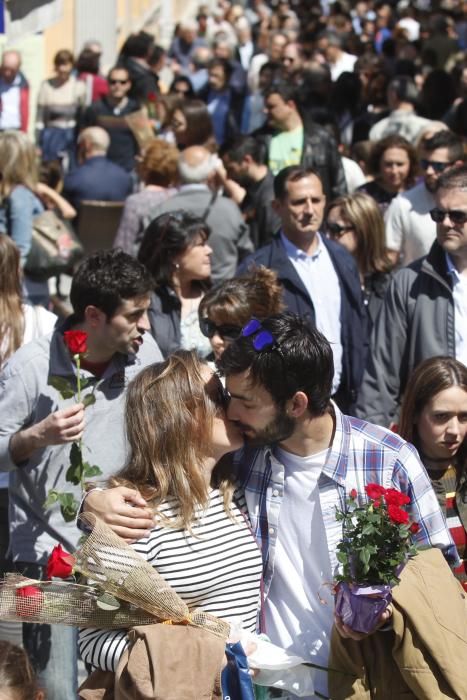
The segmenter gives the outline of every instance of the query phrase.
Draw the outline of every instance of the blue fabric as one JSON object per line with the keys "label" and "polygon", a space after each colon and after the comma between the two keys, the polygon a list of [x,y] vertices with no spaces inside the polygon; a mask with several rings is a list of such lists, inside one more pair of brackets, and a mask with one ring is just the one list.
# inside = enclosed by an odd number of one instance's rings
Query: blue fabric
{"label": "blue fabric", "polygon": [[41,157],[43,161],[47,162],[52,160],[61,159],[67,152],[71,162],[74,162],[74,156],[76,136],[76,131],[75,127],[64,128],[52,126],[46,127],[40,132],[39,140],[39,144],[41,151]]}
{"label": "blue fabric", "polygon": [[255,700],[255,696],[253,686],[252,679],[249,673],[248,663],[246,655],[240,643],[240,642],[233,644],[227,643],[225,652],[227,659],[227,664],[222,672],[221,680],[223,700]]}
{"label": "blue fabric", "polygon": [[32,230],[33,221],[34,217],[43,212],[44,208],[38,197],[28,188],[22,185],[18,185],[11,192],[8,198],[5,198],[0,207],[0,232],[9,234],[20,250],[22,264],[24,263],[31,246]]}
{"label": "blue fabric", "polygon": [[74,207],[78,207],[82,200],[123,201],[131,193],[132,181],[130,174],[104,156],[95,156],[87,160],[80,166],[66,176],[64,184],[64,194]]}
{"label": "blue fabric", "polygon": [[[323,235],[322,240],[329,253],[339,279],[341,290],[341,339],[343,348],[341,385],[339,393],[343,393],[344,401],[343,407],[348,413],[355,402],[364,371],[368,340],[366,336],[365,315],[358,272],[352,257],[342,246],[327,239]],[[241,263],[236,274],[245,273],[252,265],[263,265],[270,269],[275,270],[284,289],[283,297],[286,309],[308,319],[315,324],[315,312],[312,300],[289,259],[278,235],[273,238],[271,243],[261,248]]]}

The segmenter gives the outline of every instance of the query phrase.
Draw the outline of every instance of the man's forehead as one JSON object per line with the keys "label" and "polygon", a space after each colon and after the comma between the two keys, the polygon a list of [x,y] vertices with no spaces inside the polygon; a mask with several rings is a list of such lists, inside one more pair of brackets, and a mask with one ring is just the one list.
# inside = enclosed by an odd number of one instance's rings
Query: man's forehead
{"label": "man's forehead", "polygon": [[435,199],[437,203],[442,205],[448,202],[451,209],[453,208],[453,205],[458,208],[467,209],[467,188],[452,187],[450,188],[440,188],[435,194]]}
{"label": "man's forehead", "polygon": [[117,314],[132,312],[138,310],[145,310],[149,308],[150,302],[150,294],[142,295],[128,299],[123,299],[119,307],[117,308],[116,313]]}
{"label": "man's forehead", "polygon": [[319,197],[323,196],[323,191],[322,184],[319,178],[312,174],[307,175],[307,176],[294,181],[289,181],[287,184],[287,189],[288,197],[292,199],[298,196],[304,196]]}

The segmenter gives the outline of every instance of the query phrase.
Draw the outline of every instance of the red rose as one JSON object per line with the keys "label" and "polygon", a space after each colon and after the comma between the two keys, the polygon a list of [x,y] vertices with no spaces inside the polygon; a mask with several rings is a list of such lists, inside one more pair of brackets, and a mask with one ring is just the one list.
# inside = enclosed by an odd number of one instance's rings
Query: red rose
{"label": "red rose", "polygon": [[420,525],[416,522],[413,522],[410,526],[409,530],[411,534],[415,534],[414,535],[418,533],[420,529]]}
{"label": "red rose", "polygon": [[148,93],[147,98],[148,101],[151,102],[157,102],[157,96],[155,93],[151,92],[152,93]]}
{"label": "red rose", "polygon": [[16,589],[16,614],[21,617],[37,617],[42,609],[43,601],[43,591],[35,586],[29,585]]}
{"label": "red rose", "polygon": [[376,508],[380,507],[381,505],[381,500],[379,499],[377,499],[373,501],[373,507]]}
{"label": "red rose", "polygon": [[349,497],[353,500],[355,500],[357,497],[357,491],[356,489],[352,489],[350,492]]}
{"label": "red rose", "polygon": [[373,500],[378,499],[385,494],[385,488],[380,485],[375,483],[371,483],[366,486],[365,490],[369,498]]}
{"label": "red rose", "polygon": [[87,351],[87,338],[88,334],[83,331],[75,331],[65,331],[63,335],[65,343],[72,355],[83,354]]}
{"label": "red rose", "polygon": [[395,489],[390,488],[386,490],[384,495],[386,503],[389,505],[401,506],[406,505],[410,503],[410,498],[406,495]]}
{"label": "red rose", "polygon": [[400,524],[404,524],[408,523],[409,519],[408,513],[397,506],[392,504],[388,505],[388,515],[392,522]]}
{"label": "red rose", "polygon": [[64,550],[60,544],[55,546],[47,562],[46,573],[47,579],[51,579],[52,577],[65,578],[69,577],[73,572],[73,567],[75,563],[75,558]]}

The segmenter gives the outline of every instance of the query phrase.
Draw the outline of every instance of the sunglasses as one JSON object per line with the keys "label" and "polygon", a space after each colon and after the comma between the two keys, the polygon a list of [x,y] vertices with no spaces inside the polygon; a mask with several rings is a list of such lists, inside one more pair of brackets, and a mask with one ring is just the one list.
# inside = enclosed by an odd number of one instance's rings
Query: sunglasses
{"label": "sunglasses", "polygon": [[271,332],[263,328],[261,322],[257,319],[253,318],[245,325],[241,332],[242,337],[251,338],[253,347],[258,352],[270,349],[277,349],[280,355],[282,356],[278,342],[274,337]]}
{"label": "sunglasses", "polygon": [[349,231],[354,230],[354,226],[349,225],[345,226],[335,223],[327,222],[326,225],[328,231],[332,237],[341,238],[345,233]]}
{"label": "sunglasses", "polygon": [[241,328],[238,326],[227,324],[223,324],[217,325],[206,317],[200,319],[199,323],[201,332],[204,336],[210,339],[214,337],[217,333],[222,339],[234,340],[240,336],[241,332]]}
{"label": "sunglasses", "polygon": [[109,82],[110,85],[114,85],[118,84],[123,85],[128,83],[130,81],[127,79],[123,80],[115,79],[110,79]]}
{"label": "sunglasses", "polygon": [[[207,385],[205,387],[205,392],[214,405],[219,409],[226,410],[229,404],[231,398],[229,393],[222,383],[217,375],[213,374]],[[211,383],[214,385],[211,387]]]}
{"label": "sunglasses", "polygon": [[444,163],[446,162],[433,161],[425,159],[421,159],[420,164],[423,170],[427,170],[431,166],[434,172],[439,173],[443,172],[446,168],[452,165],[452,162]]}
{"label": "sunglasses", "polygon": [[444,210],[439,208],[435,208],[430,211],[430,215],[433,221],[437,223],[443,223],[447,215],[452,223],[456,225],[464,225],[467,221],[467,212],[460,210]]}

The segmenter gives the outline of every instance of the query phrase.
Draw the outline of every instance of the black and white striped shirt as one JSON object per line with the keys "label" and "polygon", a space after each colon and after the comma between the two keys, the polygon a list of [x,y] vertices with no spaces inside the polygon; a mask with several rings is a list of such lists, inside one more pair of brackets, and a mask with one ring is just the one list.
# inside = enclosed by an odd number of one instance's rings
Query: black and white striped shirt
{"label": "black and white striped shirt", "polygon": [[[225,512],[222,496],[217,489],[211,489],[208,509],[200,513],[193,526],[191,534],[181,529],[174,529],[161,525],[154,528],[148,537],[138,541],[133,546],[138,553],[154,566],[191,609],[200,608],[221,618],[234,622],[240,622],[245,630],[255,631],[257,614],[260,601],[260,586],[262,567],[261,554],[246,522],[237,505],[232,504],[231,509],[234,519],[229,518]],[[79,630],[79,649],[83,660],[100,669],[115,671],[119,660],[128,643],[126,630],[113,630],[90,628]],[[169,517],[174,517],[174,503],[172,499],[159,508],[160,512]]]}

